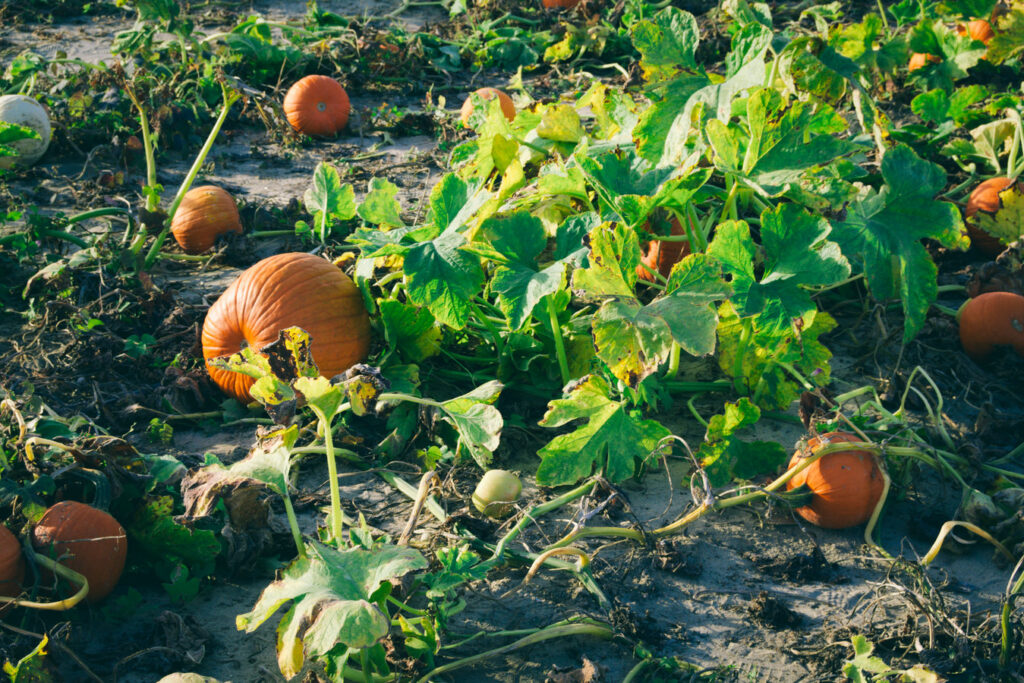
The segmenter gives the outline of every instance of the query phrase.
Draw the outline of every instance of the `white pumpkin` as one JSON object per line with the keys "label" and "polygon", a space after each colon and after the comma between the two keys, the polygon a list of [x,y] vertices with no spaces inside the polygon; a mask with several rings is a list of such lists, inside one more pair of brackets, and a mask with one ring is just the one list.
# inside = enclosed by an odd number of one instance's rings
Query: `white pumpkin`
{"label": "white pumpkin", "polygon": [[17,156],[0,156],[0,169],[9,169],[16,163],[22,166],[30,166],[39,160],[47,150],[51,137],[51,129],[49,117],[45,109],[34,99],[21,95],[5,95],[0,98],[0,121],[24,126],[32,129],[39,133],[41,139],[24,139],[11,142],[6,144],[17,152]]}

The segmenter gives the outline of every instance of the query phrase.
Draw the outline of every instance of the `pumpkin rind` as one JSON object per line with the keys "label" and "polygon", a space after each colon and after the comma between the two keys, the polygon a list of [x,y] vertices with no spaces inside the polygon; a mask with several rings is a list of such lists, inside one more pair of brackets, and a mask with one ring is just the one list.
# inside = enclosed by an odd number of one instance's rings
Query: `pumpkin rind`
{"label": "pumpkin rind", "polygon": [[191,189],[187,192],[178,208],[172,221],[171,231],[178,244],[187,254],[202,254],[213,247],[218,236],[231,232],[241,234],[243,231],[235,199],[226,191],[216,186],[208,185]]}
{"label": "pumpkin rind", "polygon": [[983,19],[976,19],[969,22],[965,25],[961,24],[957,26],[957,32],[961,35],[968,35],[973,40],[979,41],[987,45],[994,36],[994,32],[989,22]]}
{"label": "pumpkin rind", "polygon": [[20,594],[25,574],[25,563],[22,553],[22,549],[17,537],[5,526],[0,523],[0,596],[15,597]]}
{"label": "pumpkin rind", "polygon": [[[497,89],[489,87],[485,87],[474,91],[476,95],[484,100],[490,100],[497,97],[502,111],[506,118],[510,121],[514,120],[516,112],[514,104],[509,95]],[[472,96],[466,98],[461,108],[461,121],[464,126],[468,126],[470,117],[474,110]]]}
{"label": "pumpkin rind", "polygon": [[960,338],[963,349],[975,361],[983,360],[998,346],[1012,346],[1019,355],[1024,356],[1024,296],[1015,293],[999,291],[984,293],[968,301],[961,310],[958,317]]}
{"label": "pumpkin rind", "polygon": [[934,55],[926,53],[913,53],[909,60],[908,67],[908,71],[911,72],[923,67],[929,63],[937,63],[941,61],[941,59]]}
{"label": "pumpkin rind", "polygon": [[[239,351],[244,344],[258,349],[275,341],[280,330],[293,326],[299,326],[310,335],[313,358],[323,376],[332,377],[364,359],[369,349],[370,323],[361,293],[349,277],[329,261],[307,253],[284,253],[266,258],[246,270],[227,289],[208,311],[202,330],[203,355],[206,360]],[[215,368],[207,362],[207,369],[213,381],[227,393],[243,403],[252,401],[249,391],[254,379],[245,375]]]}
{"label": "pumpkin rind", "polygon": [[312,136],[326,137],[335,135],[347,125],[351,107],[350,100],[344,88],[335,79],[321,75],[311,75],[303,78],[291,86],[284,99],[283,107],[287,119],[294,129],[301,133]]}
{"label": "pumpkin rind", "polygon": [[[641,260],[643,264],[656,271],[666,278],[670,275],[672,267],[679,261],[690,253],[689,243],[681,241],[670,241],[652,240],[647,244],[642,253]],[[671,236],[685,236],[686,232],[677,217],[673,216],[671,220]],[[638,279],[650,282],[655,282],[656,278],[642,265],[637,265],[636,272]]]}
{"label": "pumpkin rind", "polygon": [[[874,455],[867,451],[848,451],[830,454],[818,459],[787,482],[787,489],[791,490],[806,483],[812,492],[811,502],[805,507],[797,508],[797,512],[806,520],[822,528],[841,529],[862,524],[869,519],[881,496],[884,485],[883,476]],[[863,441],[860,437],[844,432],[831,432],[812,439],[808,442],[808,451],[813,454],[825,446],[837,443]],[[789,464],[789,469],[794,467],[807,455],[803,450],[795,453]]]}
{"label": "pumpkin rind", "polygon": [[76,501],[63,501],[49,508],[32,531],[32,542],[37,552],[44,554],[86,577],[90,587],[86,600],[90,603],[96,603],[110,594],[118,582],[123,571],[127,555],[127,538],[123,528],[109,513]]}
{"label": "pumpkin rind", "polygon": [[17,152],[16,156],[0,156],[0,169],[10,169],[16,164],[23,166],[30,166],[35,163],[45,154],[51,139],[51,126],[49,116],[43,106],[33,98],[22,95],[2,95],[0,99],[0,121],[24,126],[34,130],[40,135],[40,139],[21,139],[5,144]]}
{"label": "pumpkin rind", "polygon": [[541,0],[545,9],[553,9],[557,8],[562,9],[568,9],[577,6],[582,0]]}
{"label": "pumpkin rind", "polygon": [[[993,214],[997,213],[1003,206],[1000,194],[1014,185],[1013,181],[1006,177],[994,177],[982,182],[974,189],[969,197],[965,210],[965,223],[973,246],[986,255],[995,256],[1002,252],[1005,247],[1004,243],[997,237],[986,232],[975,225],[972,219],[979,211],[984,213]],[[1019,194],[1024,194],[1024,184],[1017,182],[1014,190]]]}

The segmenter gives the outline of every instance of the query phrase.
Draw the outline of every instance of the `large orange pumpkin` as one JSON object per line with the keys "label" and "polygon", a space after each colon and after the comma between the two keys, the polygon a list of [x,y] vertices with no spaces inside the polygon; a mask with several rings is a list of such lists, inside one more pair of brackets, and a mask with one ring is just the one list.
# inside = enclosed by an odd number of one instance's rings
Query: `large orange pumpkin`
{"label": "large orange pumpkin", "polygon": [[311,75],[303,78],[291,86],[286,95],[283,106],[286,117],[293,128],[306,135],[326,137],[335,135],[347,125],[351,107],[349,98],[344,88],[335,79],[321,75]]}
{"label": "large orange pumpkin", "polygon": [[[869,519],[882,494],[884,483],[882,474],[874,455],[867,451],[848,451],[829,454],[815,461],[787,482],[787,489],[791,490],[806,483],[813,494],[809,505],[797,509],[798,513],[809,522],[824,528],[841,529],[864,523]],[[807,444],[811,454],[830,444],[862,441],[861,437],[845,432],[831,432],[811,439]],[[799,450],[789,462],[789,468],[795,467],[808,453]]]}
{"label": "large orange pumpkin", "polygon": [[[512,121],[515,117],[516,112],[514,104],[509,95],[495,88],[486,87],[476,90],[474,94],[486,101],[493,100],[496,96],[503,113],[508,120]],[[464,126],[468,126],[470,117],[474,109],[472,97],[467,97],[461,108],[461,120]]]}
{"label": "large orange pumpkin", "polygon": [[[1012,180],[1006,177],[994,177],[982,182],[974,189],[969,197],[965,211],[965,222],[974,247],[983,253],[990,256],[998,255],[1005,247],[1004,243],[997,237],[988,233],[976,226],[972,219],[979,211],[984,213],[995,214],[1004,206],[1000,194],[1013,186],[1016,193],[1024,195],[1024,184]],[[1020,226],[1023,234],[1024,226]]]}
{"label": "large orange pumpkin", "polygon": [[172,220],[171,231],[178,244],[187,254],[202,254],[214,246],[217,237],[228,232],[242,233],[242,227],[237,207],[234,199],[227,191],[215,186],[209,185],[193,188],[186,193]]}
{"label": "large orange pumpkin", "polygon": [[14,597],[20,594],[25,572],[25,564],[20,544],[17,537],[5,526],[0,523],[0,596]]}
{"label": "large orange pumpkin", "polygon": [[997,346],[1012,346],[1019,355],[1024,356],[1024,296],[1011,292],[998,291],[984,293],[967,301],[958,313],[959,331],[962,346],[967,354],[976,361],[984,360]]}
{"label": "large orange pumpkin", "polygon": [[[304,253],[284,253],[264,259],[243,272],[227,289],[208,311],[202,330],[203,355],[206,360],[239,351],[243,345],[260,348],[276,341],[280,330],[293,326],[299,326],[310,335],[312,356],[323,376],[332,377],[364,359],[368,351],[370,338],[370,321],[360,292],[351,279],[332,263],[320,257]],[[211,379],[227,393],[243,403],[251,402],[249,390],[254,380],[249,376],[212,367],[207,363]]]}
{"label": "large orange pumpkin", "polygon": [[[641,258],[642,263],[667,278],[674,264],[690,253],[689,243],[681,241],[670,241],[652,240],[646,245]],[[676,216],[671,216],[671,236],[683,236],[687,233]],[[636,272],[638,279],[653,283],[656,278],[642,265],[637,265]]]}
{"label": "large orange pumpkin", "polygon": [[91,603],[99,602],[114,589],[123,571],[127,554],[127,540],[125,532],[117,520],[104,511],[76,501],[64,501],[54,505],[46,511],[33,530],[32,539],[36,551],[85,576],[90,586],[86,600]]}

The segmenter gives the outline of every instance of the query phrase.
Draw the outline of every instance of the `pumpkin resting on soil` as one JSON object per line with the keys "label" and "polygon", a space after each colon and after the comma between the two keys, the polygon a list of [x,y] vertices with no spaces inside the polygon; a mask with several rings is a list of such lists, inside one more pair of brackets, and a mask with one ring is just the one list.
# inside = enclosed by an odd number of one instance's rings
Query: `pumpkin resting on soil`
{"label": "pumpkin resting on soil", "polygon": [[178,244],[187,254],[202,254],[214,246],[217,237],[228,232],[242,233],[242,227],[237,206],[232,196],[222,188],[207,185],[191,189],[186,193],[172,220],[171,231]]}
{"label": "pumpkin resting on soil", "polygon": [[[1000,238],[981,229],[974,218],[979,212],[993,216],[1004,207],[1000,194],[1011,188],[1019,195],[1024,196],[1024,184],[1019,182],[1015,184],[1011,179],[1004,177],[995,177],[984,181],[975,188],[969,197],[965,211],[965,221],[968,233],[971,238],[973,246],[986,255],[995,256],[1002,252],[1005,247],[1004,242]],[[1020,234],[1024,234],[1024,225],[1019,226]]]}
{"label": "pumpkin resting on soil", "polygon": [[[643,250],[641,260],[643,265],[637,265],[636,272],[638,279],[653,283],[655,279],[644,265],[659,273],[664,277],[668,277],[673,266],[690,253],[689,243],[682,241],[671,241],[651,240]],[[686,235],[685,231],[677,217],[673,216],[671,220],[671,236],[677,236]]]}
{"label": "pumpkin resting on soil", "polygon": [[[514,104],[508,94],[494,88],[486,87],[475,90],[475,94],[482,99],[488,101],[497,97],[500,107],[507,120],[512,121],[515,117],[516,112]],[[472,96],[466,98],[461,108],[461,121],[464,126],[469,126],[469,120],[474,110]]]}
{"label": "pumpkin resting on soil", "polygon": [[89,583],[89,590],[86,600],[91,603],[99,602],[114,589],[123,571],[127,553],[127,541],[125,531],[117,521],[108,513],[77,501],[63,501],[49,508],[32,531],[32,541],[36,551],[85,576]]}
{"label": "pumpkin resting on soil", "polygon": [[[259,349],[275,341],[280,330],[297,325],[310,335],[312,357],[323,376],[332,377],[364,359],[368,351],[370,338],[370,321],[360,292],[351,279],[332,263],[320,257],[304,253],[285,253],[266,258],[246,270],[228,288],[208,311],[202,330],[203,355],[206,360],[237,352],[245,345]],[[206,363],[211,379],[227,393],[243,403],[251,402],[249,390],[255,380],[249,376],[212,367]]]}
{"label": "pumpkin resting on soil", "polygon": [[[867,451],[848,451],[829,454],[815,461],[787,482],[787,491],[806,483],[812,493],[811,503],[796,510],[806,520],[822,528],[841,529],[862,524],[870,518],[881,496],[884,485],[883,476],[873,454]],[[845,432],[831,432],[811,439],[808,443],[808,450],[813,454],[825,446],[837,443],[862,441],[861,437]],[[808,454],[799,450],[789,462],[789,468],[795,467]]]}
{"label": "pumpkin resting on soil", "polygon": [[967,301],[958,314],[960,340],[965,352],[976,361],[980,361],[987,357],[997,346],[1012,346],[1020,356],[1024,356],[1024,296],[1015,293],[998,291],[984,293]]}
{"label": "pumpkin resting on soil", "polygon": [[0,523],[0,596],[15,597],[20,594],[25,572],[25,563],[22,553],[22,549],[17,537],[5,526]]}
{"label": "pumpkin resting on soil", "polygon": [[291,86],[286,95],[283,105],[286,118],[295,130],[306,135],[326,137],[334,135],[346,126],[351,108],[349,98],[343,87],[335,79],[321,75],[311,75],[303,78]]}

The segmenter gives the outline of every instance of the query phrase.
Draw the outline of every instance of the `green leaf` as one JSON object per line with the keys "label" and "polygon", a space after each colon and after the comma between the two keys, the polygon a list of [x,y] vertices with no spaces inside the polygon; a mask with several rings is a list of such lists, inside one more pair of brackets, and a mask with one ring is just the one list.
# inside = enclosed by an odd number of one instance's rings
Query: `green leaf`
{"label": "green leaf", "polygon": [[46,662],[46,649],[49,644],[48,636],[44,634],[35,648],[24,656],[15,664],[5,661],[3,665],[3,672],[9,676],[10,683],[52,683],[55,679],[52,673],[52,666]]}
{"label": "green leaf", "polygon": [[551,401],[545,415],[539,424],[546,427],[558,427],[578,419],[584,420],[573,432],[556,437],[538,452],[542,460],[537,473],[537,483],[546,486],[568,485],[589,476],[596,470],[615,483],[635,474],[637,461],[644,463],[649,461],[659,441],[671,433],[657,421],[640,419],[628,410],[625,404],[609,399],[609,388],[603,379],[591,375],[565,398]]}
{"label": "green leaf", "polygon": [[993,27],[995,35],[989,42],[987,57],[993,64],[1001,64],[1021,54],[1024,50],[1024,12],[1020,9],[1012,9],[1009,13],[999,18]]}
{"label": "green leaf", "polygon": [[908,56],[905,40],[901,35],[887,38],[884,24],[880,15],[869,13],[864,16],[862,22],[839,27],[830,37],[830,45],[841,55],[852,60],[865,69],[880,70],[884,72],[891,72],[907,62]]}
{"label": "green leaf", "polygon": [[418,363],[425,359],[436,355],[440,352],[441,330],[435,323],[435,319],[428,309],[393,300],[383,300],[378,303],[384,331],[386,345],[390,352],[397,352],[410,362]]}
{"label": "green leaf", "polygon": [[357,214],[353,187],[349,184],[342,184],[339,173],[334,166],[325,162],[320,162],[314,172],[312,186],[303,194],[306,207],[314,216],[314,224],[321,241],[326,241],[334,222],[352,219]]}
{"label": "green leaf", "polygon": [[617,378],[634,388],[669,358],[674,342],[691,354],[697,356],[712,353],[715,347],[715,331],[718,320],[713,303],[728,298],[730,287],[721,279],[720,266],[703,253],[687,257],[674,267],[665,295],[644,306],[635,298],[617,298],[606,301],[595,315],[592,324],[597,354]]}
{"label": "green leaf", "polygon": [[400,216],[401,208],[397,199],[398,187],[384,178],[374,178],[370,181],[367,194],[357,210],[358,215],[369,223],[382,226],[398,227],[405,226]]}
{"label": "green leaf", "polygon": [[939,123],[947,120],[950,107],[950,101],[945,91],[939,89],[935,89],[916,96],[911,103],[911,110],[927,122]]}
{"label": "green leaf", "polygon": [[[717,153],[716,161],[724,172],[746,177],[754,187],[769,196],[778,196],[798,182],[806,170],[824,165],[839,157],[857,150],[857,145],[833,135],[847,129],[847,124],[831,107],[799,102],[787,102],[778,91],[766,88],[754,92],[747,100],[747,132],[719,123],[714,126],[709,125],[709,141]],[[744,150],[744,156],[740,167],[738,150]]]}
{"label": "green leaf", "polygon": [[503,387],[502,383],[496,380],[492,380],[469,393],[443,402],[441,408],[445,420],[454,426],[459,435],[459,448],[466,450],[482,468],[486,469],[492,460],[492,454],[498,447],[503,426],[503,418],[500,412],[491,404],[496,401]]}
{"label": "green leaf", "polygon": [[695,59],[700,33],[696,18],[688,12],[672,7],[667,7],[656,14],[652,19],[638,21],[631,29],[631,36],[634,46],[641,54],[640,65],[647,81],[654,82],[673,78],[679,69],[697,70],[698,66]]}
{"label": "green leaf", "polygon": [[268,585],[251,611],[236,618],[237,627],[251,633],[288,602],[292,603],[282,620],[279,630],[279,666],[286,679],[298,674],[304,660],[303,647],[310,656],[322,656],[339,645],[355,649],[368,648],[386,637],[390,629],[390,619],[372,600],[372,596],[386,583],[410,572],[427,568],[427,561],[416,549],[385,544],[370,549],[356,548],[337,550],[311,541],[307,546],[308,557],[295,560],[282,572],[282,578]]}
{"label": "green leaf", "polygon": [[[831,285],[844,279],[850,274],[850,266],[836,243],[826,240],[831,230],[827,221],[793,204],[782,204],[774,210],[765,210],[761,216],[761,235],[764,252],[763,265],[754,260],[757,251],[745,221],[731,221],[718,226],[715,237],[707,252],[720,261],[731,276],[734,292],[732,301],[741,317],[758,316],[757,327],[761,333],[783,334],[792,327],[792,320],[806,317],[817,310],[806,287]],[[759,265],[763,271],[760,280],[754,278]]]}
{"label": "green leaf", "polygon": [[749,480],[761,475],[773,472],[786,462],[788,454],[779,443],[762,441],[750,442],[735,438],[735,433],[754,424],[760,419],[761,411],[748,398],[742,398],[736,403],[726,403],[724,413],[714,416],[709,420],[705,440],[698,451],[697,455],[713,488],[724,485],[734,478]]}
{"label": "green leaf", "polygon": [[964,249],[968,243],[960,211],[951,203],[933,199],[945,187],[945,172],[937,165],[919,158],[909,147],[899,145],[887,151],[880,167],[886,184],[878,191],[865,188],[848,209],[845,220],[833,222],[832,238],[840,245],[845,256],[863,268],[868,288],[874,298],[880,301],[897,298],[902,301],[905,319],[903,339],[908,342],[921,329],[929,308],[937,295],[937,268],[920,240],[931,239],[946,247]]}
{"label": "green leaf", "polygon": [[739,317],[731,302],[725,302],[719,309],[718,339],[719,343],[718,361],[721,368],[740,383],[756,405],[768,409],[785,409],[798,397],[803,387],[789,372],[786,365],[798,371],[814,386],[827,386],[830,380],[829,360],[832,354],[818,341],[818,337],[836,327],[836,321],[825,312],[810,312],[802,318],[795,320],[788,329],[758,329],[757,324],[759,318],[745,319]]}
{"label": "green leaf", "polygon": [[640,253],[639,242],[635,232],[619,223],[604,223],[590,231],[584,241],[589,246],[588,265],[573,272],[572,286],[574,290],[581,290],[580,295],[586,297],[622,296],[633,298],[633,287],[636,281],[636,267],[640,261]]}
{"label": "green leaf", "polygon": [[484,274],[479,257],[460,249],[466,238],[453,229],[430,241],[420,243],[410,248],[405,258],[404,269],[410,302],[427,307],[438,321],[456,329],[462,329],[469,317],[471,299],[479,293],[484,280]]}
{"label": "green leaf", "polygon": [[584,133],[580,117],[572,106],[567,104],[555,104],[544,110],[541,120],[536,129],[538,135],[543,138],[554,141],[572,143],[578,142],[582,137]]}

